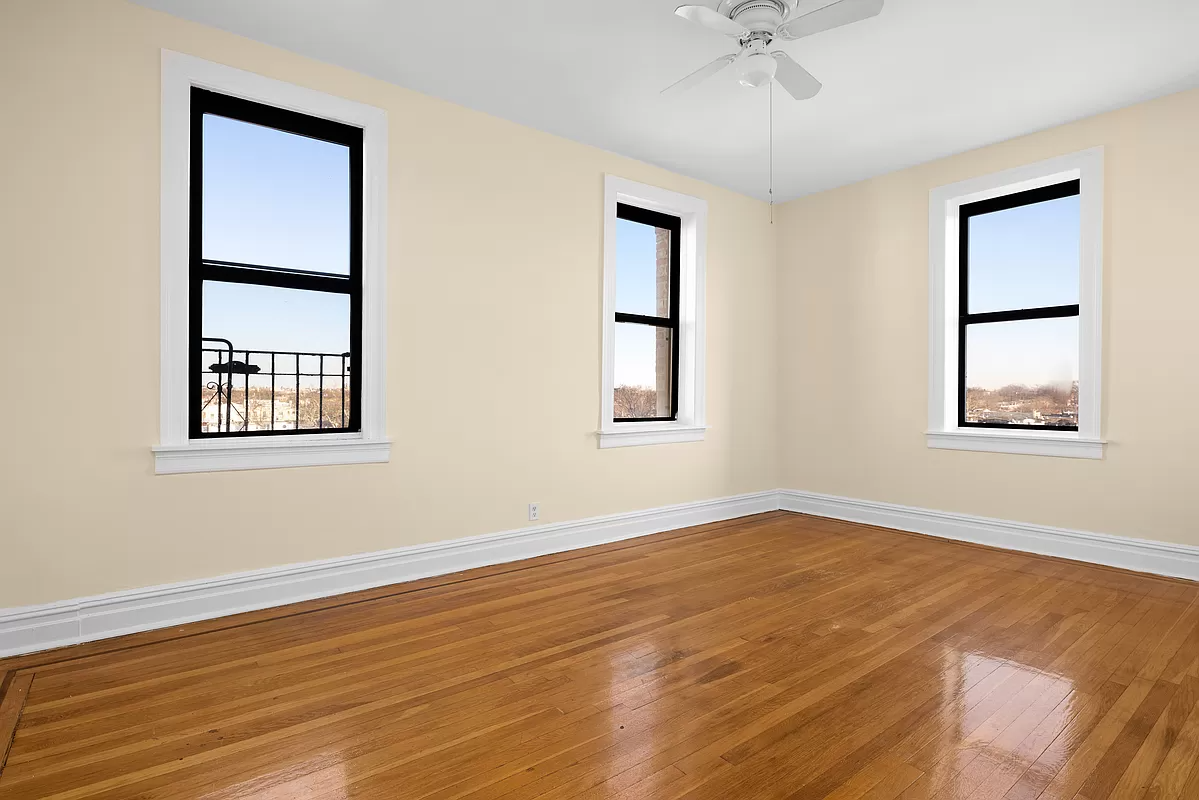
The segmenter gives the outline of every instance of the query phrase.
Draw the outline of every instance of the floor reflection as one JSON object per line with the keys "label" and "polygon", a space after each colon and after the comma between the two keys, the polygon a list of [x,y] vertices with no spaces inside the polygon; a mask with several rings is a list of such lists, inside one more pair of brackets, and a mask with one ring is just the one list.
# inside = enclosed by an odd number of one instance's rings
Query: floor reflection
{"label": "floor reflection", "polygon": [[1071,725],[1077,714],[1080,696],[1070,678],[1008,660],[984,654],[949,650],[943,662],[942,699],[939,731],[913,759],[924,772],[928,796],[965,797],[1002,797],[1019,782],[1034,784],[1056,774],[1074,747]]}

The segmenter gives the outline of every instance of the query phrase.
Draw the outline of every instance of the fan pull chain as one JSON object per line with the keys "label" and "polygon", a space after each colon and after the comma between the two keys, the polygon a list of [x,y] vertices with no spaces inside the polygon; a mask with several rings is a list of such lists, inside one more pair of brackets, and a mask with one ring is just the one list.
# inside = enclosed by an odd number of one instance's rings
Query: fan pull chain
{"label": "fan pull chain", "polygon": [[773,91],[774,81],[772,80],[768,86],[769,108],[769,121],[768,123],[769,131],[769,212],[770,224],[773,224],[773,190],[774,168],[773,139]]}

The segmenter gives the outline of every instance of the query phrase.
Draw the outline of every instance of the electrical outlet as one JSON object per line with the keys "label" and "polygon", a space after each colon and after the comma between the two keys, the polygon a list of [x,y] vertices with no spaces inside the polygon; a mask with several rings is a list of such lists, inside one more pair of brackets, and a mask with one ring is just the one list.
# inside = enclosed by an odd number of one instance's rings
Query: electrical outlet
{"label": "electrical outlet", "polygon": [[530,503],[528,506],[528,517],[529,521],[535,521],[539,520],[539,503]]}

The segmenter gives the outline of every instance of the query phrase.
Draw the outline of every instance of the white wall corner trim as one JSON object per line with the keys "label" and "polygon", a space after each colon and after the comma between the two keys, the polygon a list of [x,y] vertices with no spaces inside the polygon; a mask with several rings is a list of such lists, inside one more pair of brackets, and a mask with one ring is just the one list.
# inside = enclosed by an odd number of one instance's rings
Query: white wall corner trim
{"label": "white wall corner trim", "polygon": [[[386,322],[387,116],[384,110],[164,49],[161,66],[160,285],[160,359],[161,363],[160,444],[153,449],[157,474],[285,467],[386,462],[391,448],[386,436]],[[280,437],[213,440],[189,438],[189,189],[191,90],[194,86],[363,128],[363,179],[362,345],[358,360],[361,370],[361,431],[353,434],[303,435]]]}
{"label": "white wall corner trim", "polygon": [[15,655],[219,617],[623,540],[655,533],[778,510],[778,493],[773,490],[568,522],[545,524],[502,532],[223,576],[216,578],[131,590],[31,607],[0,609],[0,657]]}
{"label": "white wall corner trim", "polygon": [[783,510],[913,532],[942,538],[991,546],[1004,549],[1057,557],[1170,577],[1199,580],[1199,547],[1117,536],[948,512],[793,490],[780,490],[779,506]]}
{"label": "white wall corner trim", "polygon": [[[932,189],[929,198],[929,413],[926,441],[929,448],[1099,459],[1103,458],[1105,441],[1101,438],[1102,358],[1102,300],[1104,148],[1098,147]],[[959,311],[959,211],[963,205],[1071,181],[1080,180],[1080,250],[1078,307],[1078,431],[1031,428],[1026,431],[958,425]]]}
{"label": "white wall corner trim", "polygon": [[[708,205],[705,200],[611,175],[605,175],[604,198],[602,361],[600,424],[597,433],[598,447],[605,448],[702,441],[706,432],[705,321],[705,284]],[[680,271],[678,293],[678,395],[676,420],[667,422],[614,422],[616,303],[616,236],[618,204],[627,204],[680,218]]]}

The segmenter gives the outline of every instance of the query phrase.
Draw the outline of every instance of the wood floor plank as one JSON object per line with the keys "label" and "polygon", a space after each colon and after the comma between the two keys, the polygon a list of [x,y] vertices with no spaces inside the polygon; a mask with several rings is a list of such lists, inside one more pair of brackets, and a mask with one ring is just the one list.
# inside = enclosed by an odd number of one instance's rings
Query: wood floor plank
{"label": "wood floor plank", "polygon": [[0,771],[5,766],[34,677],[33,673],[25,673],[13,677],[7,684],[7,689],[0,697]]}
{"label": "wood floor plank", "polygon": [[1135,757],[1131,759],[1125,771],[1108,796],[1109,800],[1142,800],[1166,756],[1173,746],[1187,718],[1199,700],[1199,682],[1188,679],[1181,684],[1171,700],[1167,709],[1159,717]]}
{"label": "wood floor plank", "polygon": [[1199,707],[1195,707],[1191,712],[1163,761],[1145,795],[1158,800],[1188,800],[1199,795],[1194,794],[1193,790],[1199,783],[1196,777],[1199,771]]}
{"label": "wood floor plank", "polygon": [[9,684],[0,717],[16,733],[0,777],[0,799],[74,800],[401,797],[425,800],[498,800],[502,798],[788,798],[792,800],[1138,800],[1199,797],[1199,589],[1193,584],[829,520],[779,512],[423,581],[0,662],[0,682]]}

